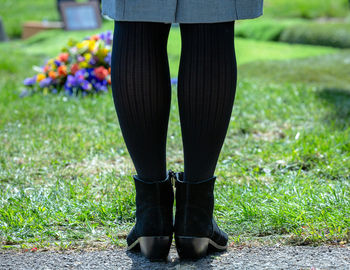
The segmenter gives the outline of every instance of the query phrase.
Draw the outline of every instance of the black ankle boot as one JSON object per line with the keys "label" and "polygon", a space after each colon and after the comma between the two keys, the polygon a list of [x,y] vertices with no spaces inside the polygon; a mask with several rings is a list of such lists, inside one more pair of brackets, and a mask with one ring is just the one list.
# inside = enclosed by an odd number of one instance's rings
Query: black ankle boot
{"label": "black ankle boot", "polygon": [[173,227],[173,204],[174,198],[172,182],[172,177],[173,173],[170,169],[167,173],[167,177],[164,181],[150,182],[145,182],[136,175],[133,175],[136,192],[136,223],[130,232],[127,237],[128,250],[139,251],[146,257],[151,260],[166,260],[169,252],[172,241]]}
{"label": "black ankle boot", "polygon": [[175,224],[174,228],[176,248],[181,259],[198,259],[206,255],[211,251],[222,251],[227,249],[228,235],[219,228],[213,217],[214,201],[214,194],[213,194],[216,176],[199,183],[188,183],[183,182],[183,172],[175,173],[176,184],[176,207]]}

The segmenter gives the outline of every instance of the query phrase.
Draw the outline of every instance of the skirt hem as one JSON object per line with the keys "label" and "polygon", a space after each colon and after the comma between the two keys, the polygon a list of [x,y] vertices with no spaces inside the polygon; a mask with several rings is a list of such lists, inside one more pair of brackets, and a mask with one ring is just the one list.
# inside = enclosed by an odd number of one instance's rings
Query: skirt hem
{"label": "skirt hem", "polygon": [[148,17],[128,16],[130,17],[124,16],[117,16],[108,12],[102,12],[102,15],[106,16],[111,19],[117,21],[128,21],[149,22],[170,23],[216,23],[232,21],[241,20],[254,19],[259,17],[263,15],[262,11],[255,14],[247,16],[239,16],[235,15],[230,17],[217,19],[196,20],[190,19],[171,19],[152,17]]}

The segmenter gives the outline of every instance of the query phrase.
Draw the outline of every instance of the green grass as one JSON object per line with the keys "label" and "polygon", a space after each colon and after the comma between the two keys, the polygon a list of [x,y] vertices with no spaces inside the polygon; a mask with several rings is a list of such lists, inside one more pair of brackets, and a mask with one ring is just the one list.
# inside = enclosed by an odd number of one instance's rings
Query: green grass
{"label": "green grass", "polygon": [[[350,151],[349,104],[350,96],[347,88],[337,84],[347,64],[336,64],[348,58],[349,52],[329,48],[271,43],[236,39],[237,57],[240,65],[238,89],[229,129],[216,169],[217,177],[215,215],[220,226],[229,233],[231,243],[272,242],[279,241],[284,244],[308,244],[337,243],[350,240]],[[2,249],[36,246],[44,248],[103,247],[110,245],[125,245],[125,236],[133,224],[135,215],[134,193],[132,176],[135,172],[120,130],[110,94],[79,99],[60,96],[43,96],[39,94],[19,99],[22,79],[33,74],[32,65],[40,63],[46,57],[52,57],[69,37],[64,33],[49,32],[23,43],[15,42],[0,45],[0,50],[8,56],[0,59],[0,240]],[[181,133],[178,113],[176,91],[174,86],[167,144],[168,168],[178,171],[183,169]],[[168,48],[172,77],[176,77],[181,46],[178,29],[172,28]],[[325,78],[328,62],[336,79]],[[87,34],[69,33],[78,38]],[[314,78],[318,78],[317,87],[312,84]],[[338,83],[348,83],[345,78]],[[280,79],[290,75],[292,79]]]}
{"label": "green grass", "polygon": [[350,80],[349,76],[350,64],[350,50],[343,50],[338,53],[334,53],[326,55],[322,55],[300,59],[290,59],[279,61],[274,60],[266,61],[257,61],[248,63],[241,66],[240,73],[243,76],[247,76],[268,83],[272,81],[282,83],[303,83],[318,86],[325,88],[331,88],[340,89],[345,91],[350,91]]}

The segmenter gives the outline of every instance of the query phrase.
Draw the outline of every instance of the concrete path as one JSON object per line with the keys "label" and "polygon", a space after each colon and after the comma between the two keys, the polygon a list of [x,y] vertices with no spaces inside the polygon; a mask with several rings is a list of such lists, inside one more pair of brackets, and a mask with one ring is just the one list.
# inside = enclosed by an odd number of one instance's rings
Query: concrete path
{"label": "concrete path", "polygon": [[149,262],[142,257],[136,254],[128,252],[124,249],[115,249],[100,251],[74,251],[56,252],[52,251],[42,252],[27,252],[23,253],[9,252],[0,252],[0,269],[3,270],[17,269],[15,270],[30,269],[124,269],[230,269],[307,269],[311,270],[326,269],[343,269],[350,270],[350,245],[341,247],[331,246],[312,247],[310,246],[295,246],[237,247],[229,248],[227,252],[212,255],[200,260],[196,262],[189,262],[179,261],[175,248],[172,247],[168,262],[161,262],[153,263]]}

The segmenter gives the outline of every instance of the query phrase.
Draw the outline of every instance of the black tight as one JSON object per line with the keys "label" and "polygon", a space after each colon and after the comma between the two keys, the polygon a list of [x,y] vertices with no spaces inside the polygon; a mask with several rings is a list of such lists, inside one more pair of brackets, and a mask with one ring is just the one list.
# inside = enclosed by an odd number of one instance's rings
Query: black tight
{"label": "black tight", "polygon": [[[166,144],[171,98],[171,86],[167,52],[167,41],[171,24],[148,22],[115,21],[111,68],[113,96],[122,134],[138,175],[142,179],[146,181],[158,181],[166,178]],[[184,153],[184,181],[200,181],[213,176],[218,158],[227,132],[235,97],[237,73],[234,43],[234,22],[204,24],[180,24],[182,44],[180,63],[178,75],[178,87],[177,91]]]}

